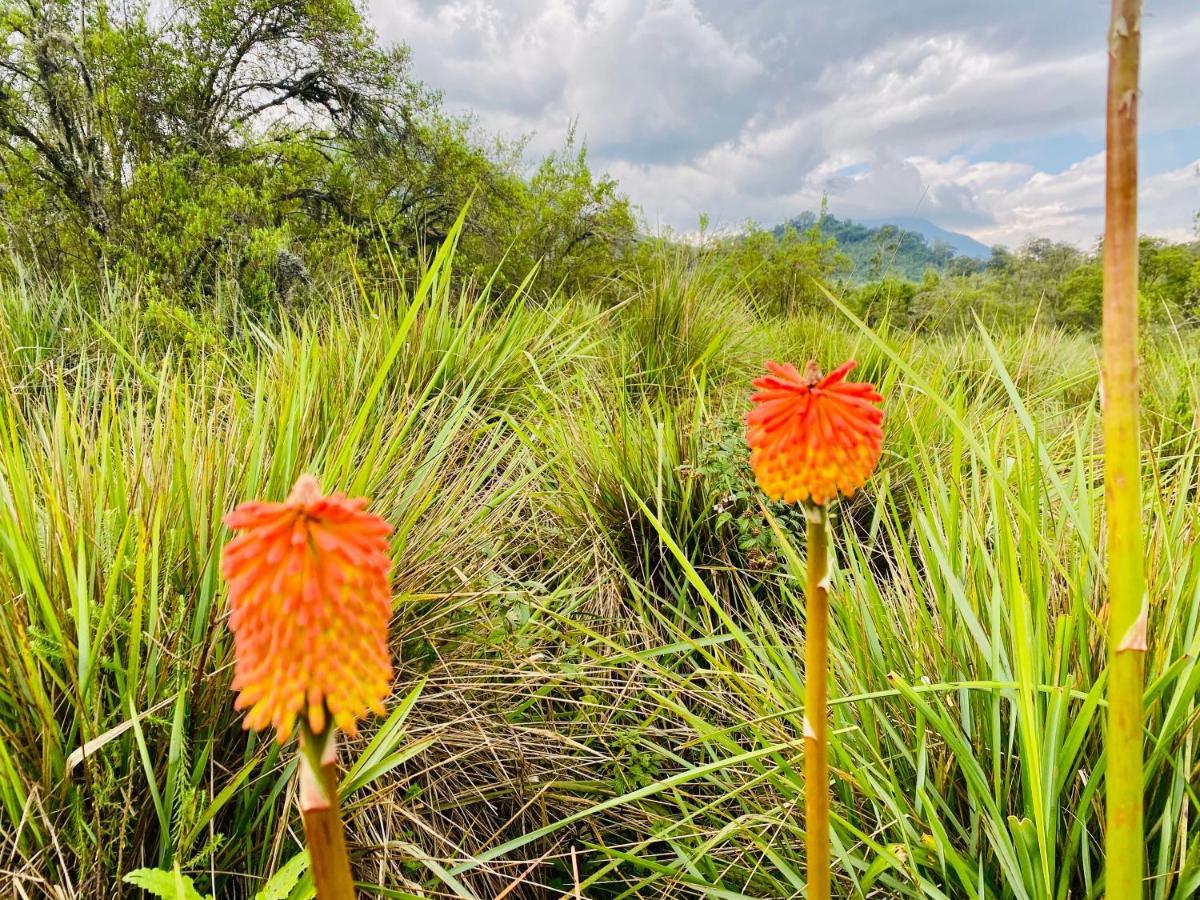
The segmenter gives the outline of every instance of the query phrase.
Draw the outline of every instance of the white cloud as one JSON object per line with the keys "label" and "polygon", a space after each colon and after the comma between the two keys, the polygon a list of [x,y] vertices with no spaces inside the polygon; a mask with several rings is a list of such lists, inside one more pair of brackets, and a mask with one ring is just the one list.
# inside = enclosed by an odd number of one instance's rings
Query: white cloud
{"label": "white cloud", "polygon": [[740,96],[763,71],[752,52],[722,35],[689,0],[615,0],[591,3],[556,0],[535,3],[507,0],[452,0],[427,9],[414,0],[375,4],[375,21],[381,32],[411,44],[419,76],[444,91],[453,106],[475,112],[484,126],[512,134],[532,133],[539,150],[559,144],[570,122],[578,120],[580,130],[597,152],[679,157],[738,131],[743,121],[743,110],[727,101]]}
{"label": "white cloud", "polygon": [[[753,218],[769,224],[815,207],[826,192],[835,213],[865,218],[920,214],[989,242],[1017,243],[1033,233],[1088,245],[1102,229],[1103,162],[1095,155],[1038,166],[1008,158],[1004,148],[1069,135],[1094,146],[1102,136],[1107,5],[1099,0],[1020,4],[1008,9],[934,0],[886,6],[871,0],[820,0],[799,10],[791,0],[766,0],[750,6],[715,0],[376,0],[373,9],[381,33],[412,45],[416,74],[444,91],[451,108],[474,110],[484,128],[514,136],[533,133],[532,152],[553,149],[576,117],[596,164],[615,175],[651,223],[691,229],[704,211],[719,225]],[[1200,17],[1192,0],[1160,0],[1144,25],[1142,134],[1200,126],[1189,72],[1200,40]],[[1199,201],[1193,165],[1151,174],[1143,180],[1143,230],[1186,237]]]}
{"label": "white cloud", "polygon": [[[1103,232],[1103,204],[1105,177],[1103,154],[1096,154],[1077,163],[1060,173],[1035,172],[1010,191],[998,191],[990,201],[996,213],[996,225],[975,231],[974,236],[986,242],[998,242],[1014,245],[1031,236],[1045,236],[1089,247]],[[1142,178],[1139,188],[1140,231],[1184,241],[1192,236],[1193,217],[1200,206],[1200,164],[1200,160],[1186,166]]]}
{"label": "white cloud", "polygon": [[[1099,152],[1052,174],[1022,163],[984,161],[971,162],[961,154],[941,160],[930,157],[911,157],[905,160],[882,160],[866,172],[846,178],[831,201],[843,214],[865,218],[910,215],[922,216],[968,234],[985,243],[1017,246],[1031,237],[1047,237],[1087,247],[1093,245],[1103,229],[1104,155]],[[1193,217],[1200,208],[1200,158],[1192,164],[1142,178],[1139,191],[1141,231],[1184,241],[1192,236]]]}

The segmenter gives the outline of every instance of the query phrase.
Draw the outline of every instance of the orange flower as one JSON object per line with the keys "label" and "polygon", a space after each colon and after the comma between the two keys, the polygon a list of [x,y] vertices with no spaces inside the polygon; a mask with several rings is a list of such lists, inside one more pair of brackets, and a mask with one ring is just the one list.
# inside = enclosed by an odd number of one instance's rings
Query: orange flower
{"label": "orange flower", "polygon": [[234,708],[250,708],[243,726],[257,731],[273,724],[280,744],[288,739],[300,715],[317,734],[325,731],[327,711],[342,730],[355,735],[357,721],[370,709],[381,715],[393,679],[386,634],[391,611],[387,536],[392,528],[381,518],[365,511],[366,499],[349,499],[343,494],[323,496],[315,479],[305,474],[297,482],[286,502],[244,502],[225,518],[225,523],[240,534],[225,546],[220,569],[229,586],[236,661],[233,688],[239,692]]}
{"label": "orange flower", "polygon": [[803,375],[791,364],[766,363],[770,374],[752,382],[759,391],[750,398],[756,407],[748,414],[746,439],[751,449],[751,465],[761,488],[771,499],[824,505],[840,492],[848,497],[864,484],[878,463],[881,448],[883,411],[875,405],[884,399],[870,383],[845,382],[844,378],[857,364],[850,361],[822,378],[814,360],[809,362]]}

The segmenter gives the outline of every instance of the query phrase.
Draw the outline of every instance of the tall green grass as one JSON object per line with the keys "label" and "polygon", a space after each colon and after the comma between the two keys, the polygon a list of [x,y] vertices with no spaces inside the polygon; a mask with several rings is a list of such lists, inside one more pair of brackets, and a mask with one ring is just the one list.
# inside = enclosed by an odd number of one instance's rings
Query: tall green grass
{"label": "tall green grass", "polygon": [[[445,255],[409,290],[333,292],[321,304],[270,326],[231,314],[200,344],[167,329],[120,284],[93,299],[32,281],[0,287],[0,818],[0,896],[114,897],[131,869],[179,866],[204,893],[249,897],[299,850],[291,772],[269,741],[244,734],[230,704],[230,648],[216,566],[226,509],[249,496],[282,496],[300,471],[316,471],[326,487],[367,494],[397,527],[393,645],[399,666],[393,719],[372,724],[353,752],[370,749],[346,787],[350,847],[364,890],[385,897],[803,897],[803,568],[797,520],[757,499],[739,438],[748,376],[767,356],[831,363],[852,355],[889,398],[884,463],[868,490],[837,507],[831,611],[831,729],[835,894],[857,897],[1079,898],[1103,890],[1104,536],[1096,346],[1065,332],[926,334],[864,329],[838,308],[767,321],[682,259],[619,285],[612,305],[581,297],[504,297],[450,279]],[[1192,897],[1200,887],[1195,801],[1200,635],[1195,340],[1162,333],[1144,346],[1148,579],[1154,602],[1147,667],[1147,893],[1156,898]]]}

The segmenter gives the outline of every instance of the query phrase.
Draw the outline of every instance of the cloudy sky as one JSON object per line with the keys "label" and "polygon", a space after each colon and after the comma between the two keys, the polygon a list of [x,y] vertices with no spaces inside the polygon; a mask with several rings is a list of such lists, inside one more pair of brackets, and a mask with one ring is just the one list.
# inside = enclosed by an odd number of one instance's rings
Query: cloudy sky
{"label": "cloudy sky", "polygon": [[[1102,228],[1106,0],[906,0],[371,0],[372,17],[383,39],[410,44],[415,75],[441,91],[450,110],[473,112],[481,129],[510,137],[529,136],[531,155],[560,147],[573,120],[595,166],[616,176],[649,224],[694,231],[702,211],[716,224],[778,223],[828,198],[833,213],[863,219],[915,214],[988,243],[1016,245],[1032,234],[1091,245]],[[1200,4],[1193,0],[1151,0],[1143,26],[1141,231],[1179,238],[1190,237],[1200,201]]]}

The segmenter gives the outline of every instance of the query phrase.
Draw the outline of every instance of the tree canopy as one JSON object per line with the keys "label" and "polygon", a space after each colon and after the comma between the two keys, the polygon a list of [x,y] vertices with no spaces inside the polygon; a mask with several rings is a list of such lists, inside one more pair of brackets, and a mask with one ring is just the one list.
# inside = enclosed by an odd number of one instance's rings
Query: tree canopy
{"label": "tree canopy", "polygon": [[93,0],[17,0],[0,16],[0,163],[3,167],[3,235],[12,256],[80,277],[114,271],[155,288],[204,294],[222,278],[236,280],[252,299],[278,290],[280,258],[299,259],[304,267],[348,263],[368,269],[382,262],[413,264],[443,239],[460,210],[474,197],[466,242],[481,268],[542,261],[544,286],[600,268],[632,238],[635,224],[628,203],[610,179],[592,177],[584,148],[571,139],[527,176],[521,147],[478,136],[470,121],[444,115],[438,95],[411,77],[407,47],[383,47],[356,4],[347,0],[177,0],[110,4]]}

